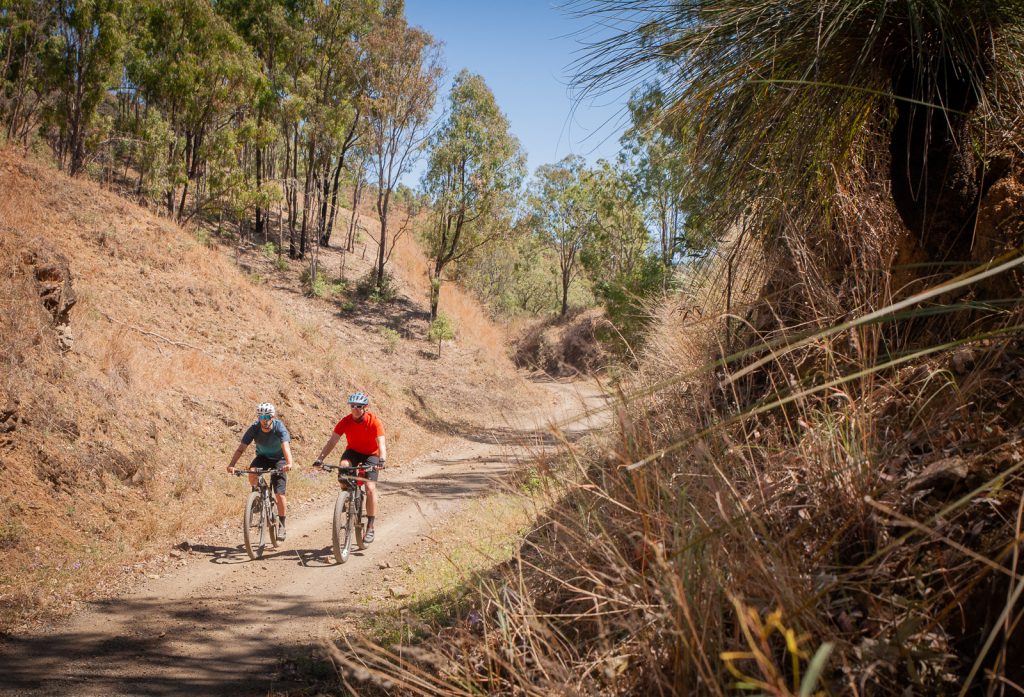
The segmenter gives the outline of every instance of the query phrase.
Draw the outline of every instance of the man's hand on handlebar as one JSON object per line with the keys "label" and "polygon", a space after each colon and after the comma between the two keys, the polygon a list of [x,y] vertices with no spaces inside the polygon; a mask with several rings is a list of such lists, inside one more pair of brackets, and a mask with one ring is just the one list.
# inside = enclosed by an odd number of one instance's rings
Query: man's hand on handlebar
{"label": "man's hand on handlebar", "polygon": [[324,464],[323,459],[319,458],[317,458],[311,466],[315,469],[320,469],[323,465]]}
{"label": "man's hand on handlebar", "polygon": [[228,465],[226,469],[227,472],[230,473],[234,473],[235,467],[232,465]]}

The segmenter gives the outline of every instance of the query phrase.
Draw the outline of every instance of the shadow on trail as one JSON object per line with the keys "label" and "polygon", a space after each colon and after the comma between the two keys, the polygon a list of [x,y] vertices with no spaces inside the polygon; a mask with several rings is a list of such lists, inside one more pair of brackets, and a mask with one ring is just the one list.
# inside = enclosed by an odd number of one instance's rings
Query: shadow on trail
{"label": "shadow on trail", "polygon": [[247,553],[241,545],[230,547],[202,544],[191,545],[188,550],[194,554],[209,556],[208,562],[216,564],[257,564],[267,562],[278,563],[282,560],[287,561],[309,568],[334,567],[332,546],[326,546],[316,549],[287,546],[287,543],[282,543],[276,549],[268,545],[262,556],[255,560],[250,559]]}
{"label": "shadow on trail", "polygon": [[[238,599],[199,597],[173,604],[149,600],[112,600],[93,604],[99,616],[109,616],[116,626],[102,625],[95,630],[52,635],[7,636],[0,644],[0,694],[65,695],[69,694],[162,696],[177,695],[243,695],[266,694],[298,686],[294,669],[296,654],[308,661],[309,650],[284,646],[274,638],[274,623],[284,619],[319,618],[328,613],[358,620],[367,614],[366,608],[297,598],[282,604],[277,597],[272,604],[257,593],[241,593]],[[156,635],[152,627],[163,627],[167,629]],[[218,627],[231,627],[229,636]]]}
{"label": "shadow on trail", "polygon": [[494,445],[521,447],[527,446],[548,447],[575,442],[598,429],[584,427],[556,430],[552,428],[520,429],[509,427],[483,427],[461,420],[436,414],[419,395],[414,393],[419,408],[408,407],[405,412],[407,417],[428,431],[459,436],[470,441]]}

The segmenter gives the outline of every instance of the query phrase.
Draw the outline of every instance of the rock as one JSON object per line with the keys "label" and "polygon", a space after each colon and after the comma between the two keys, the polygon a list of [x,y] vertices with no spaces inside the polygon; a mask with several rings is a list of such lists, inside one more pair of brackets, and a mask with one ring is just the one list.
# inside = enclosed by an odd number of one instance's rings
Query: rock
{"label": "rock", "polygon": [[963,375],[974,367],[976,360],[974,351],[969,348],[963,348],[953,353],[951,360],[951,366],[954,372],[958,374]]}
{"label": "rock", "polygon": [[968,476],[968,464],[964,459],[958,456],[953,456],[932,462],[919,474],[911,479],[906,488],[910,491],[937,488],[949,488],[960,482]]}
{"label": "rock", "polygon": [[70,319],[69,314],[77,299],[73,288],[69,261],[65,255],[53,249],[48,248],[42,240],[36,240],[33,244],[24,250],[21,255],[22,264],[29,267],[36,281],[40,298],[44,307],[50,314],[56,329],[59,344],[62,350],[69,350],[73,342],[69,326]]}
{"label": "rock", "polygon": [[386,569],[391,568],[391,565],[389,561],[378,562],[378,568],[382,569]]}
{"label": "rock", "polygon": [[398,585],[389,587],[389,593],[391,597],[396,598],[405,598],[410,595],[409,591],[405,587]]}
{"label": "rock", "polygon": [[180,551],[176,549],[170,552],[170,557],[177,559],[179,559],[183,556],[183,552]]}

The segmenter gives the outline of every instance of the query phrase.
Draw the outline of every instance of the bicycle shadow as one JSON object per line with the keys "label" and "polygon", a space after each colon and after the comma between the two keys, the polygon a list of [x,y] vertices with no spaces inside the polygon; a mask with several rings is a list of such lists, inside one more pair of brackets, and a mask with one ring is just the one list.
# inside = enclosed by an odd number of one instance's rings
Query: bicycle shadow
{"label": "bicycle shadow", "polygon": [[[332,546],[326,546],[316,550],[294,550],[299,555],[301,565],[307,568],[332,568],[338,566],[335,560]],[[366,551],[360,550],[354,544],[350,552],[349,560],[365,557]]]}
{"label": "bicycle shadow", "polygon": [[293,552],[282,545],[275,548],[268,545],[261,556],[255,560],[251,560],[243,545],[230,546],[222,546],[203,544],[189,546],[189,551],[194,554],[207,555],[209,563],[225,565],[238,564],[254,561],[266,561],[292,553]]}

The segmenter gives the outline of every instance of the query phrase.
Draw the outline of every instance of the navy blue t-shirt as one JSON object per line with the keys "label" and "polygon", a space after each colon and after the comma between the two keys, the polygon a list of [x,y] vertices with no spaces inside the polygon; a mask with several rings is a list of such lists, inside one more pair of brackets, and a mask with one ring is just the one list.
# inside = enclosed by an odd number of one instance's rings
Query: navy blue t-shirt
{"label": "navy blue t-shirt", "polygon": [[249,427],[242,437],[241,442],[247,445],[256,440],[256,454],[273,459],[282,459],[283,455],[282,443],[290,441],[290,435],[283,422],[274,418],[270,431],[264,432],[261,428],[258,420]]}

